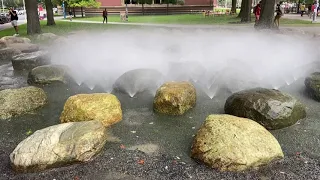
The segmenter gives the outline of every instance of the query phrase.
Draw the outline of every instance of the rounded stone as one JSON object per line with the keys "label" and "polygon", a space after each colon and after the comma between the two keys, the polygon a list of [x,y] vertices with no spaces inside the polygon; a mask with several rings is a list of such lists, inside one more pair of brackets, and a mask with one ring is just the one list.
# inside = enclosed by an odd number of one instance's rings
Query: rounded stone
{"label": "rounded stone", "polygon": [[195,88],[191,83],[187,82],[170,82],[163,84],[157,91],[154,99],[153,106],[155,111],[158,112],[165,114],[172,115],[181,115],[188,111],[190,109],[194,107],[196,103],[196,92]]}
{"label": "rounded stone", "polygon": [[312,74],[305,78],[305,82],[304,82],[305,84],[307,93],[313,98],[318,101],[320,101],[320,72],[316,72],[312,73]]}
{"label": "rounded stone", "polygon": [[31,84],[50,84],[56,82],[66,83],[68,82],[70,78],[67,74],[68,69],[66,66],[60,65],[46,65],[42,66],[39,66],[34,68],[29,72],[28,79],[28,83]]}
{"label": "rounded stone", "polygon": [[270,132],[269,132],[263,127],[257,123],[249,119],[241,118],[229,115],[209,115],[198,131],[193,142],[191,153],[191,157],[201,161],[211,167],[223,171],[242,171],[260,167],[261,166],[269,164],[270,162],[282,159],[284,155],[278,142]]}
{"label": "rounded stone", "polygon": [[278,90],[271,89],[257,88],[253,88],[255,89],[246,90],[235,93],[230,96],[226,101],[224,109],[226,114],[234,115],[239,117],[243,117],[251,119],[259,123],[268,129],[278,129],[290,126],[296,123],[297,121],[306,117],[306,107],[295,98],[287,94],[283,93]]}
{"label": "rounded stone", "polygon": [[12,65],[15,70],[30,70],[34,68],[39,66],[46,65],[50,64],[50,57],[48,52],[46,51],[36,51],[38,52],[27,53],[23,53],[12,57]]}

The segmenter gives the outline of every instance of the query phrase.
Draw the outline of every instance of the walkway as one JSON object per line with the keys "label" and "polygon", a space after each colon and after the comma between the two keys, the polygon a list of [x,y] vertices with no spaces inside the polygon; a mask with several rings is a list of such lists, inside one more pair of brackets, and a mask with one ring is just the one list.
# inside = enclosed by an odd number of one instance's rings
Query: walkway
{"label": "walkway", "polygon": [[[307,14],[305,14],[302,18],[300,14],[286,14],[282,17],[287,19],[302,20],[311,22],[312,21],[312,17],[311,20]],[[317,22],[315,23],[320,23],[320,17],[317,17]]]}

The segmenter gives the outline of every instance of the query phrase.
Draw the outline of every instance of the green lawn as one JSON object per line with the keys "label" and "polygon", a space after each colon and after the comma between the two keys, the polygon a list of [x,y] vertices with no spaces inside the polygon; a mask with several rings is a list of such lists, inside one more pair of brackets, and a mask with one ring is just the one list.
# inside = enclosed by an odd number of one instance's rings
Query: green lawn
{"label": "green lawn", "polygon": [[[206,17],[206,18],[201,14],[184,14],[182,15],[144,15],[146,16],[138,15],[129,15],[129,22],[134,23],[145,23],[166,24],[233,24],[240,21],[240,19],[235,16],[229,15],[223,15],[212,17]],[[296,24],[300,25],[301,24],[305,25],[309,24],[313,24],[311,22],[302,20],[294,20],[281,18],[281,24],[283,25],[290,24],[288,25]],[[81,20],[92,21],[102,22],[103,18],[100,16],[95,16],[97,17],[76,18],[77,20]],[[110,15],[108,19],[109,22],[121,22],[120,19],[119,15]],[[253,19],[254,21],[254,17],[252,17]]]}
{"label": "green lawn", "polygon": [[[108,25],[108,26],[101,24],[96,24],[78,23],[74,23],[62,21],[56,21],[56,25],[54,26],[48,26],[46,25],[46,21],[41,21],[41,29],[43,33],[45,33],[50,32],[59,35],[64,35],[73,31],[84,30],[102,30],[108,28],[120,27],[120,25]],[[10,29],[7,29],[0,31],[0,37],[7,36],[12,36],[15,32],[13,28],[8,28]],[[19,26],[19,30],[20,36],[27,37],[27,25],[25,24]]]}

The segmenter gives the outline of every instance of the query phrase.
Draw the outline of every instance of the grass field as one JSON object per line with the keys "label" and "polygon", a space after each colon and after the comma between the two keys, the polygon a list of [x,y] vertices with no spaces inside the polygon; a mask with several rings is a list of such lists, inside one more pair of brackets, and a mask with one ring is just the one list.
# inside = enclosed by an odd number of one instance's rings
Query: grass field
{"label": "grass field", "polygon": [[[238,16],[227,15],[223,15],[212,17],[206,17],[206,18],[201,14],[185,14],[181,15],[151,15],[153,16],[145,15],[146,16],[138,15],[129,15],[129,22],[134,23],[144,23],[165,24],[233,24],[237,22],[240,22],[240,19],[236,17]],[[286,24],[293,25],[291,24],[304,25],[311,24],[311,22],[302,20],[298,20],[286,19],[282,18],[284,19],[281,19],[281,24],[286,25]],[[97,17],[75,18],[78,20],[91,21],[102,22],[103,18],[100,16],[95,16]],[[109,22],[121,22],[119,16],[117,15],[111,15],[107,18]],[[254,17],[252,17],[253,19],[252,20],[254,21]]]}

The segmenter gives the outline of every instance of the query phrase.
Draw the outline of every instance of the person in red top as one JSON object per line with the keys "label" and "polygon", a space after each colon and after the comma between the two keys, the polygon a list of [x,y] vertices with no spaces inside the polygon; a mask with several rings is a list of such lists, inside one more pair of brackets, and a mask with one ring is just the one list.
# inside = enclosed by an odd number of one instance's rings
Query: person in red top
{"label": "person in red top", "polygon": [[261,13],[261,7],[260,3],[258,3],[255,8],[255,11],[256,23],[259,21]]}

